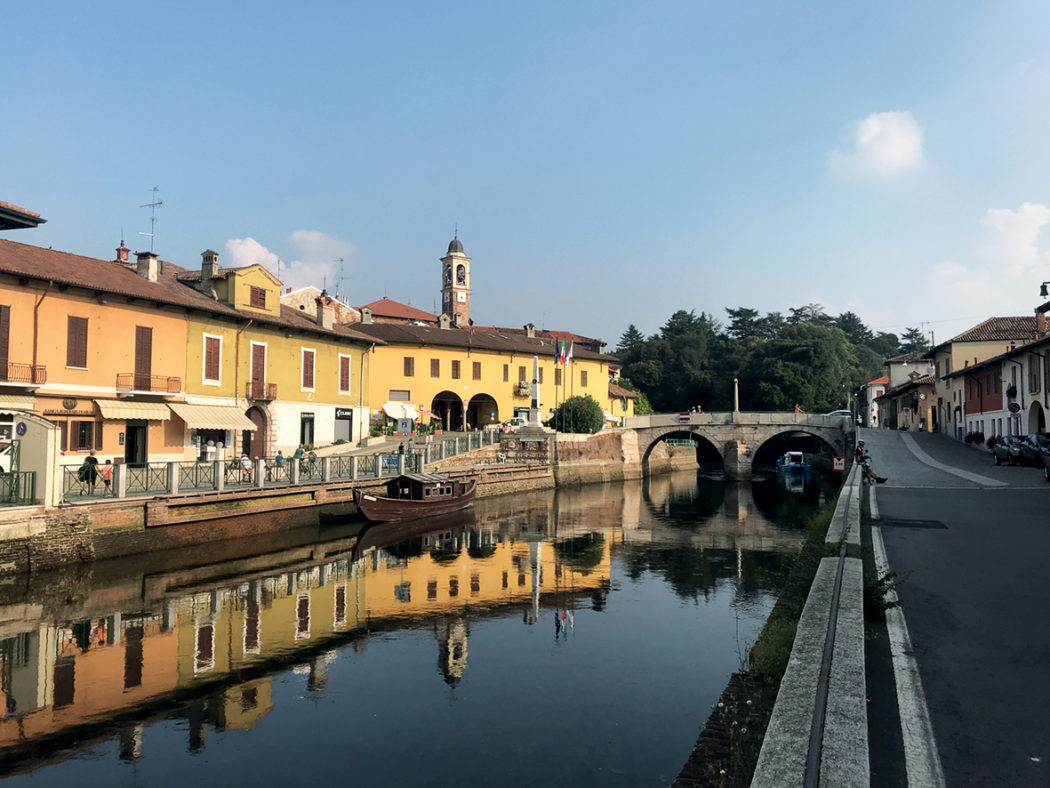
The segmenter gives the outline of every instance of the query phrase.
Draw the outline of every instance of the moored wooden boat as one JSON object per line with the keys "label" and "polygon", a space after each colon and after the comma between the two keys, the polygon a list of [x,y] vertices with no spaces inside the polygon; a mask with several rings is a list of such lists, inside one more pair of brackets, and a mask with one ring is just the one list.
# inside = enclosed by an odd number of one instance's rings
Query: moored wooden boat
{"label": "moored wooden boat", "polygon": [[461,510],[473,504],[477,483],[475,479],[465,482],[434,474],[419,474],[414,473],[398,476],[388,482],[385,496],[368,493],[356,488],[353,493],[355,503],[366,518],[374,522],[386,522],[432,516]]}

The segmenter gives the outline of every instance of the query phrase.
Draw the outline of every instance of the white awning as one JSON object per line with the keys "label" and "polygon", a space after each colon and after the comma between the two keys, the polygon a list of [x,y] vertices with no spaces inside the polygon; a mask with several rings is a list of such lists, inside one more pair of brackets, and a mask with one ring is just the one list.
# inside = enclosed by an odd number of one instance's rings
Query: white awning
{"label": "white awning", "polygon": [[201,405],[178,403],[172,403],[170,407],[186,424],[191,429],[221,429],[254,431],[259,428],[239,409],[235,407],[212,405]]}
{"label": "white awning", "polygon": [[383,407],[383,411],[391,418],[401,420],[405,419],[414,421],[419,419],[419,413],[413,404],[393,401],[387,401]]}
{"label": "white awning", "polygon": [[32,411],[34,407],[34,397],[30,395],[0,394],[0,410],[6,409]]}
{"label": "white awning", "polygon": [[167,404],[138,402],[119,400],[95,400],[103,419],[114,420],[158,420],[165,421],[170,419],[170,412]]}

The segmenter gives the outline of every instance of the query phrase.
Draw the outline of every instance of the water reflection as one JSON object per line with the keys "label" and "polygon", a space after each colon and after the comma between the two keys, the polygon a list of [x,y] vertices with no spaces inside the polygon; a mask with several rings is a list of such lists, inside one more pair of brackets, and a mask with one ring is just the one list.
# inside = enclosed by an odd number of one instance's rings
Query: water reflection
{"label": "water reflection", "polygon": [[[185,749],[195,753],[206,746],[209,729],[251,731],[278,708],[273,681],[291,670],[304,676],[307,697],[323,698],[330,689],[330,666],[348,653],[360,653],[371,639],[399,632],[426,633],[444,686],[456,689],[472,669],[471,637],[476,627],[498,622],[505,639],[517,638],[507,626],[551,628],[556,644],[575,639],[580,614],[609,616],[610,596],[618,592],[617,574],[634,585],[652,577],[682,600],[706,600],[728,581],[737,604],[757,603],[748,626],[757,629],[782,580],[785,558],[796,549],[800,534],[761,515],[761,501],[772,494],[744,485],[697,481],[692,474],[673,474],[639,484],[607,485],[478,501],[475,509],[427,522],[373,526],[349,537],[346,526],[318,532],[311,543],[233,560],[136,569],[105,563],[0,587],[0,709],[0,763],[6,770],[31,768],[76,742],[72,754],[93,741],[115,740],[120,760],[148,757],[142,730],[161,719],[179,718],[185,722]],[[698,708],[683,710],[694,722],[682,730],[689,741],[704,713]],[[377,682],[403,680],[375,667]],[[659,675],[662,665],[646,655],[646,667]],[[664,616],[662,608],[643,615]]]}

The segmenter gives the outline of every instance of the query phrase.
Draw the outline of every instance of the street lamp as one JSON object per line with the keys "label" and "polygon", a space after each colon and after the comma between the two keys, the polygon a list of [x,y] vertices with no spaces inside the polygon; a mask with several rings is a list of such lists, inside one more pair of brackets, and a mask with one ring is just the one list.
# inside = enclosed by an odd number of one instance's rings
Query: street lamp
{"label": "street lamp", "polygon": [[1050,295],[1050,291],[1048,291],[1048,284],[1050,284],[1050,280],[1045,282],[1043,282],[1040,288],[1040,297],[1046,298]]}

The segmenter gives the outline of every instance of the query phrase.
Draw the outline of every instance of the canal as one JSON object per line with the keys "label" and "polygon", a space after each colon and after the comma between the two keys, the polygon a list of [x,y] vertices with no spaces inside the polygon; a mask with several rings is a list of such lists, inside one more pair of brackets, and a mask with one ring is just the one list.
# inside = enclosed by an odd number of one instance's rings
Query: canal
{"label": "canal", "polygon": [[801,520],[827,493],[788,494],[774,482],[733,484],[679,472],[650,480],[483,499],[471,511],[429,523],[426,532],[393,524],[361,530],[361,522],[302,523],[268,542],[212,546],[13,579],[0,586],[0,768],[10,785],[53,785],[76,781],[112,785],[256,785],[340,780],[360,785],[668,785],[688,757],[700,727],[767,618],[802,537]]}

